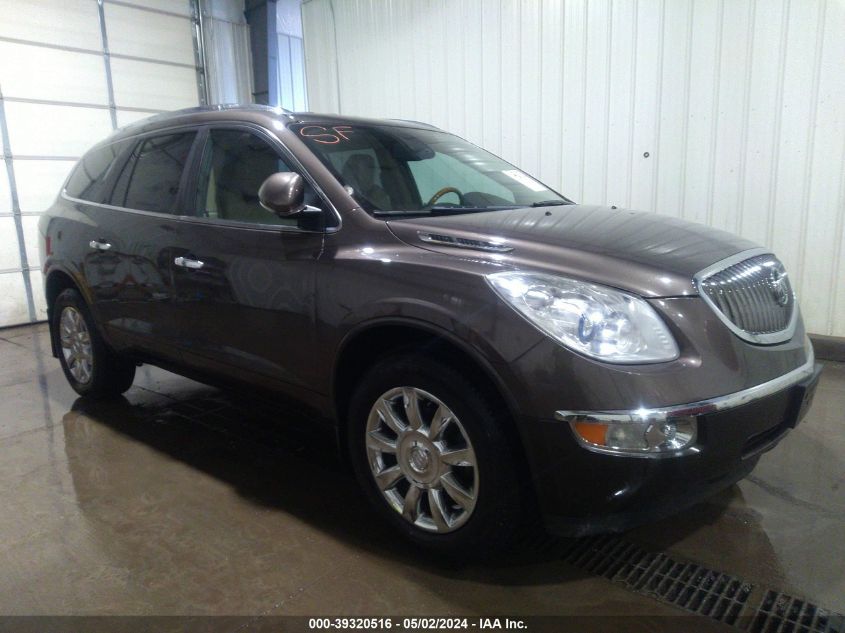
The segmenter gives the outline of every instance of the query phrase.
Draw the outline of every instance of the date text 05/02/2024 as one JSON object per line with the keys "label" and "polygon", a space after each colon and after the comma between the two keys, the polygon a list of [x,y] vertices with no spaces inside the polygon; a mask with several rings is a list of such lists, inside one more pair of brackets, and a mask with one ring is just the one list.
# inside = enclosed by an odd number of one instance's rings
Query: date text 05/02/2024
{"label": "date text 05/02/2024", "polygon": [[435,631],[442,630],[523,630],[528,628],[525,622],[520,619],[502,618],[466,618],[429,617],[396,618],[384,617],[356,617],[348,618],[309,618],[308,628],[312,630],[388,630],[393,629],[410,631],[423,630]]}

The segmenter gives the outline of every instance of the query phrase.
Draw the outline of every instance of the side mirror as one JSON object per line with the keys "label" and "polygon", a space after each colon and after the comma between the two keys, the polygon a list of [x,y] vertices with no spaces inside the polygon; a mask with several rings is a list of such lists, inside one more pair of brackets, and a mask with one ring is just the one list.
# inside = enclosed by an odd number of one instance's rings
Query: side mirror
{"label": "side mirror", "polygon": [[258,192],[259,202],[264,209],[281,217],[288,217],[300,213],[306,209],[304,202],[304,183],[302,178],[299,174],[292,172],[278,172],[269,176],[261,185]]}

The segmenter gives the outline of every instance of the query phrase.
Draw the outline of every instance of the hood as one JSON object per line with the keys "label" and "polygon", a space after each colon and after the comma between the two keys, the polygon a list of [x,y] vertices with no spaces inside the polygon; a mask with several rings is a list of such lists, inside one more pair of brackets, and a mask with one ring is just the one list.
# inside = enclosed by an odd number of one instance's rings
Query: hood
{"label": "hood", "polygon": [[[692,279],[695,274],[718,261],[742,251],[758,247],[754,243],[726,232],[683,220],[652,213],[585,205],[537,207],[425,218],[393,219],[388,222],[389,229],[404,242],[422,248],[456,256],[489,261],[505,268],[540,270],[612,286],[650,297],[697,295]],[[456,241],[455,245],[432,243],[432,233],[436,241]]]}

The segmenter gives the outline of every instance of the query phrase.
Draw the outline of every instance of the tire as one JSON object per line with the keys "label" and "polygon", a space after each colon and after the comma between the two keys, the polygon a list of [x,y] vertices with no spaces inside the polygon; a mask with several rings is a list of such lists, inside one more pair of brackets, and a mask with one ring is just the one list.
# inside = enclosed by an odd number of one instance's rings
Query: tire
{"label": "tire", "polygon": [[69,288],[62,291],[53,304],[51,330],[59,355],[59,359],[66,378],[73,389],[81,395],[93,398],[107,398],[119,396],[131,387],[135,374],[135,363],[111,350],[99,333],[87,304],[76,289]]}
{"label": "tire", "polygon": [[[446,557],[464,559],[505,551],[513,541],[530,511],[527,475],[506,430],[510,420],[499,400],[471,379],[437,359],[417,356],[401,356],[382,359],[361,379],[350,401],[347,443],[353,468],[366,497],[378,513],[412,544]],[[438,433],[434,417],[447,410],[452,414],[450,422],[443,423]],[[417,400],[420,423],[412,422],[414,408],[406,409],[405,402]],[[403,429],[399,422],[408,423],[399,434],[386,422],[393,412],[392,426]],[[375,482],[377,472],[382,483]]]}

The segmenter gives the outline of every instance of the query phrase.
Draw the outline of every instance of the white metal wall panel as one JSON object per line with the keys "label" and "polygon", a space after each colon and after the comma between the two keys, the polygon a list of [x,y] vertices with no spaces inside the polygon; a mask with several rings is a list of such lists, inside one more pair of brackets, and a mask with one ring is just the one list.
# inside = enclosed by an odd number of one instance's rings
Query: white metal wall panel
{"label": "white metal wall panel", "polygon": [[12,206],[11,196],[7,174],[5,159],[0,159],[0,215],[4,215],[11,214]]}
{"label": "white metal wall panel", "polygon": [[[97,0],[0,0],[0,113],[8,133],[3,135],[3,151],[12,157],[13,181],[8,176],[5,157],[0,163],[0,327],[46,317],[40,272],[37,225],[40,213],[52,203],[75,160],[96,141],[107,136],[115,125],[125,125],[156,112],[197,105],[199,100],[192,5],[189,0],[104,0],[101,19]],[[109,91],[108,74],[114,87]]]}
{"label": "white metal wall panel", "polygon": [[116,115],[118,128],[124,127],[145,118],[149,117],[151,113],[144,111],[135,111],[122,109],[118,109]]}
{"label": "white metal wall panel", "polygon": [[[277,0],[275,15],[276,19],[277,53],[276,62],[278,97],[276,105],[295,111],[308,111],[304,66],[304,49],[301,18],[301,0]],[[401,6],[396,10],[402,10]]]}
{"label": "white metal wall panel", "polygon": [[44,293],[43,278],[39,269],[32,269],[29,273],[30,286],[32,290],[34,299],[34,311],[36,316],[36,320],[47,320],[47,312],[46,299]]}
{"label": "white metal wall panel", "polygon": [[[303,24],[308,33],[306,43],[306,70],[308,95],[312,108],[321,109],[327,112],[343,112],[339,102],[340,94],[338,87],[339,78],[337,72],[340,63],[335,43],[335,31],[332,5],[328,2],[306,2],[302,6]],[[413,72],[416,80],[423,81],[415,63],[413,68],[405,66],[405,72]],[[414,96],[419,94],[418,88]]]}
{"label": "white metal wall panel", "polygon": [[[840,334],[845,330],[845,212],[845,114],[845,63],[845,37],[845,2],[827,2],[820,16],[821,28],[813,71],[816,75],[813,88],[814,110],[812,116],[814,133],[808,140],[803,161],[805,232],[800,238],[802,246],[801,259],[806,265],[802,272],[801,286],[803,290],[804,311],[819,322],[826,321],[834,332]],[[832,275],[818,274],[831,269]]]}
{"label": "white metal wall panel", "polygon": [[[101,109],[6,101],[5,106],[7,123],[9,130],[9,141],[15,156],[53,156],[78,157],[95,142],[109,135],[112,130],[108,110]],[[15,159],[16,166],[20,159]]]}
{"label": "white metal wall panel", "polygon": [[97,3],[90,0],[0,0],[0,37],[18,39],[50,44],[56,46],[74,47],[83,49],[98,48],[100,40]]}
{"label": "white metal wall panel", "polygon": [[[252,68],[249,38],[249,27],[245,21],[242,10],[236,11],[230,6],[218,7],[213,5],[210,12],[204,14],[204,33],[209,99],[209,103],[248,103],[252,101]],[[236,15],[229,16],[229,12]],[[204,4],[203,11],[207,10]]]}
{"label": "white metal wall panel", "polygon": [[62,160],[15,160],[15,172],[18,198],[21,211],[24,216],[31,214],[37,215],[51,205],[74,164],[74,161]]}
{"label": "white metal wall panel", "polygon": [[194,50],[192,38],[192,23],[189,16],[183,16],[147,11],[140,11],[136,8],[118,4],[104,4],[110,53],[154,59],[184,64],[193,70],[194,62]]}
{"label": "white metal wall panel", "polygon": [[577,200],[652,210],[734,231],[773,248],[786,263],[799,294],[809,331],[845,337],[845,37],[845,4],[840,0],[559,0],[358,0],[354,2],[307,0],[302,6],[309,102],[311,110],[427,121],[462,135],[534,173]]}
{"label": "white metal wall panel", "polygon": [[[0,243],[5,244],[17,245],[17,238],[15,222],[14,218],[10,215],[6,216],[0,216]],[[17,249],[0,249],[0,273],[16,270],[20,268],[20,261]]]}
{"label": "white metal wall panel", "polygon": [[186,16],[191,16],[191,10],[190,3],[186,0],[121,0],[121,4],[136,6],[136,7],[156,10],[162,12],[166,12]]}
{"label": "white metal wall panel", "polygon": [[750,77],[753,41],[748,35],[754,18],[755,3],[745,3],[725,2],[723,10],[721,25],[722,30],[718,72],[721,79],[717,86],[717,117],[714,121],[716,128],[714,140],[715,144],[712,166],[712,201],[710,205],[711,221],[714,226],[734,232],[741,232],[741,214],[736,212],[744,199],[743,181],[745,172],[748,133],[749,127],[746,123],[750,114]]}
{"label": "white metal wall panel", "polygon": [[9,324],[14,324],[23,323],[29,321],[29,314],[26,301],[22,301],[21,297],[25,295],[26,290],[25,285],[20,272],[0,272],[0,323]]}
{"label": "white metal wall panel", "polygon": [[112,58],[111,63],[114,86],[115,101],[120,106],[127,108],[158,110],[173,110],[197,105],[197,95],[196,74],[193,68],[160,64],[126,59]]}
{"label": "white metal wall panel", "polygon": [[[0,322],[1,324],[8,314],[15,318],[14,310],[23,307],[26,315],[26,303],[19,300],[21,296],[13,286],[17,281],[23,289],[23,283],[20,272],[20,260],[18,251],[10,247],[8,248],[0,248]],[[0,243],[16,246],[18,242],[16,225],[12,213],[12,204],[5,160],[0,160]]]}
{"label": "white metal wall panel", "polygon": [[25,241],[24,245],[28,261],[33,263],[37,269],[40,255],[38,245],[39,236],[37,228],[38,222],[40,218],[39,215],[24,215],[22,219]]}
{"label": "white metal wall panel", "polygon": [[279,99],[279,105],[283,108],[294,111],[304,111],[308,110],[307,103],[304,70],[304,64],[303,41],[301,37],[296,37],[281,33],[277,33],[278,50],[277,59],[277,79]]}
{"label": "white metal wall panel", "polygon": [[[34,99],[108,105],[108,93],[102,57],[98,55],[47,48],[41,46],[0,41],[0,59],[4,60],[0,68],[0,82],[4,97]],[[68,68],[73,68],[73,72],[68,72]]]}

